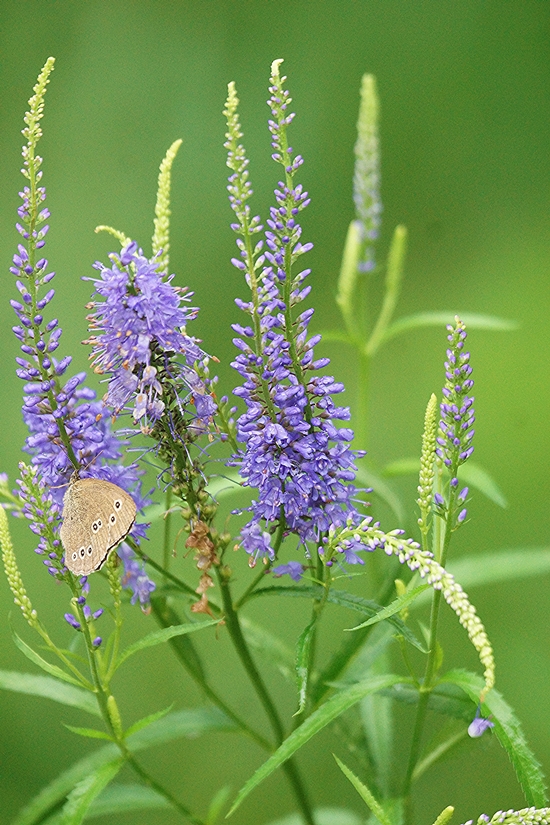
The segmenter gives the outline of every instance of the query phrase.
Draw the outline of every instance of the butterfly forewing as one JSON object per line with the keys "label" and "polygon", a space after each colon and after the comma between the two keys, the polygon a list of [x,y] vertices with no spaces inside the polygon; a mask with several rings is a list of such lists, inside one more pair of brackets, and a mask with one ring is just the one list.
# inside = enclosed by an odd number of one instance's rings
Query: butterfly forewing
{"label": "butterfly forewing", "polygon": [[60,536],[65,552],[65,564],[76,575],[86,575],[99,569],[108,557],[110,550],[118,544],[130,531],[136,518],[136,506],[131,496],[115,484],[99,479],[88,478],[72,480],[64,497],[63,520],[60,530]]}

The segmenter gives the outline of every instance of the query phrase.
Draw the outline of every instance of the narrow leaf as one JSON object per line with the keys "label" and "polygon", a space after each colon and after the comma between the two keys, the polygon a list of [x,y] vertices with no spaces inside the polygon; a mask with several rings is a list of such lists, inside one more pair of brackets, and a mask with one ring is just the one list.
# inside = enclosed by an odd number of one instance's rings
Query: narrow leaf
{"label": "narrow leaf", "polygon": [[[506,508],[508,503],[502,491],[489,473],[480,464],[470,461],[460,467],[459,474],[460,481],[476,489],[500,507]],[[397,460],[385,466],[382,474],[387,477],[397,477],[418,474],[420,463],[417,457],[410,457]]]}
{"label": "narrow leaf", "polygon": [[44,659],[25,642],[20,638],[16,632],[12,630],[12,632],[15,644],[28,659],[50,674],[55,677],[76,686],[81,687],[82,683],[78,681],[75,677],[67,673],[59,667],[50,663]]}
{"label": "narrow leaf", "polygon": [[[534,576],[547,575],[550,571],[550,548],[546,547],[538,548],[523,548],[499,551],[493,553],[469,555],[456,561],[449,562],[448,570],[461,585],[468,591],[473,587],[482,585],[513,581]],[[421,594],[415,603],[414,607],[423,606],[428,600],[430,594]]]}
{"label": "narrow leaf", "polygon": [[[375,602],[340,590],[333,590],[328,593],[327,601],[334,604],[365,614],[370,617],[374,616],[384,608]],[[319,600],[324,594],[323,588],[316,586],[299,585],[279,586],[275,585],[267,587],[259,588],[250,595],[249,600],[265,595],[272,595],[313,599]],[[388,621],[395,629],[407,641],[423,653],[427,652],[425,647],[405,624],[402,620],[395,616],[390,616]]]}
{"label": "narrow leaf", "polygon": [[140,810],[171,808],[170,803],[153,789],[137,784],[112,784],[103,790],[101,794],[94,801],[90,807],[87,818],[103,816],[121,813],[128,813]]}
{"label": "narrow leaf", "polygon": [[[158,744],[163,744],[182,737],[194,738],[210,731],[235,731],[237,726],[216,708],[206,707],[179,711],[169,714],[146,728],[135,733],[127,739],[127,746],[133,753]],[[113,760],[120,754],[118,748],[114,744],[103,747],[78,762],[53,780],[30,802],[22,810],[10,825],[37,825],[45,820],[47,815],[55,811],[78,782]]]}
{"label": "narrow leaf", "polygon": [[341,770],[357,791],[367,806],[382,825],[394,825],[388,817],[380,804],[368,787],[362,782],[358,778],[334,753],[333,755],[336,761]]}
{"label": "narrow leaf", "polygon": [[89,691],[62,683],[57,679],[46,676],[9,671],[0,670],[0,689],[8,690],[29,695],[41,696],[68,706],[76,707],[96,716],[101,716],[95,696]]}
{"label": "narrow leaf", "polygon": [[454,311],[435,311],[433,312],[426,312],[400,318],[392,323],[385,331],[383,341],[385,342],[407,331],[425,327],[441,327],[453,323],[457,313],[468,329],[481,329],[495,331],[512,331],[518,329],[518,322],[493,316],[474,313],[458,313]]}
{"label": "narrow leaf", "polygon": [[71,731],[76,734],[85,737],[97,739],[102,739],[110,741],[113,741],[113,738],[107,733],[98,729],[90,728],[76,727],[71,725],[65,724],[64,726]]}
{"label": "narrow leaf", "polygon": [[345,631],[354,631],[372,625],[389,618],[400,611],[416,599],[424,591],[430,589],[430,585],[424,584],[409,591],[398,597],[388,605],[380,610],[377,614],[363,623],[351,628],[346,628]]}
{"label": "narrow leaf", "polygon": [[[500,693],[493,688],[487,695],[484,705],[490,714],[495,726],[494,731],[501,744],[506,751],[513,766],[528,805],[539,808],[548,805],[545,780],[539,764],[527,743],[519,721],[515,715],[513,710],[505,701]],[[462,688],[475,703],[484,684],[482,679],[476,675],[463,670],[453,670],[446,674],[443,681],[455,684]]]}
{"label": "narrow leaf", "polygon": [[500,551],[488,554],[469,555],[449,564],[449,569],[462,585],[469,588],[480,585],[500,583],[506,581],[516,581],[521,578],[544,575],[550,573],[550,547],[541,547],[539,548],[523,548]]}
{"label": "narrow leaf", "polygon": [[390,686],[401,681],[403,677],[394,675],[388,675],[363,681],[349,687],[333,696],[309,717],[297,728],[253,775],[239,792],[228,815],[232,814],[250,793],[255,788],[315,735],[329,724],[336,718],[368,694]]}
{"label": "narrow leaf", "polygon": [[125,738],[141,730],[167,715],[172,709],[173,705],[170,706],[147,716],[138,721],[126,730],[125,734]]}
{"label": "narrow leaf", "polygon": [[124,762],[122,757],[105,764],[79,782],[69,795],[60,820],[60,825],[78,825],[83,821],[92,802],[118,773]]}
{"label": "narrow leaf", "polygon": [[308,683],[310,654],[311,644],[314,634],[317,616],[305,627],[300,636],[297,643],[296,656],[296,674],[298,685],[298,709],[292,716],[296,716],[303,712],[305,708],[307,697],[307,689]]}
{"label": "narrow leaf", "polygon": [[213,625],[219,623],[219,619],[211,619],[205,621],[190,623],[167,627],[157,631],[152,632],[125,649],[120,655],[117,667],[132,655],[143,649],[160,644],[174,637],[194,632]]}
{"label": "narrow leaf", "polygon": [[[313,817],[316,825],[364,825],[365,822],[364,817],[358,817],[356,813],[347,809],[331,807],[325,807],[321,808],[316,808],[313,813]],[[270,822],[266,825],[303,825],[304,820],[301,814],[297,812]]]}
{"label": "narrow leaf", "polygon": [[229,785],[226,785],[219,789],[211,800],[206,817],[206,825],[214,825],[219,820],[222,811],[228,801],[230,795],[231,789]]}

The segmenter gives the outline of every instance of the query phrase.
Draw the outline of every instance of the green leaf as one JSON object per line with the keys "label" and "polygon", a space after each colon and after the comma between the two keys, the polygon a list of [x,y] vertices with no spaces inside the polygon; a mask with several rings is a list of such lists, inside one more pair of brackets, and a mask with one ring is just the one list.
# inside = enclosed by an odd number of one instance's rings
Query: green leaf
{"label": "green leaf", "polygon": [[12,630],[12,632],[15,644],[28,659],[53,676],[70,684],[81,687],[82,683],[77,680],[77,678],[67,673],[59,667],[50,663],[43,658],[20,638],[16,632]]}
{"label": "green leaf", "polygon": [[137,784],[114,784],[109,786],[95,799],[88,812],[88,818],[110,815],[120,813],[127,813],[140,810],[171,808],[170,803],[153,789]]}
{"label": "green leaf", "polygon": [[41,696],[71,707],[76,707],[96,716],[101,716],[95,696],[89,691],[62,683],[57,679],[46,676],[9,671],[0,670],[0,689],[8,690],[29,695]]}
{"label": "green leaf", "polygon": [[453,323],[457,314],[469,329],[479,329],[495,331],[515,331],[520,325],[515,321],[500,318],[495,316],[472,313],[459,313],[451,311],[434,311],[430,312],[419,313],[401,318],[393,322],[385,331],[383,341],[385,342],[407,331],[425,327],[441,327]]}
{"label": "green leaf", "polygon": [[125,738],[134,734],[167,715],[172,710],[173,704],[166,708],[149,715],[136,722],[125,731]]}
{"label": "green leaf", "polygon": [[117,664],[117,668],[127,659],[132,655],[143,649],[160,644],[174,637],[184,635],[213,625],[219,623],[220,619],[211,619],[209,620],[182,624],[165,628],[152,632],[128,647],[121,653]]}
{"label": "green leaf", "polygon": [[[364,825],[364,817],[360,817],[352,811],[342,808],[325,807],[321,808],[316,808],[313,813],[313,817],[316,825]],[[304,820],[300,813],[293,813],[271,822],[267,825],[303,825]]]}
{"label": "green leaf", "polygon": [[412,602],[423,592],[431,587],[429,584],[423,584],[409,591],[398,597],[388,605],[380,610],[377,614],[363,623],[351,628],[345,628],[348,632],[357,630],[372,625],[389,618],[400,611]]}
{"label": "green leaf", "polygon": [[233,732],[238,730],[238,726],[216,707],[207,707],[203,708],[186,709],[170,713],[147,727],[132,734],[126,741],[130,750],[135,751],[174,740],[181,737],[195,738],[211,731]]}
{"label": "green leaf", "polygon": [[382,825],[394,825],[388,817],[380,804],[368,787],[362,782],[358,778],[335,754],[333,754],[338,766],[354,787],[370,810]]}
{"label": "green leaf", "polygon": [[[487,695],[484,705],[490,714],[495,726],[494,731],[501,744],[506,751],[512,764],[528,805],[539,808],[548,805],[545,780],[538,762],[528,746],[520,723],[511,707],[507,704],[500,693],[493,688]],[[481,677],[463,670],[454,670],[447,673],[442,681],[452,683],[461,687],[473,702],[477,702],[484,683]]]}
{"label": "green leaf", "polygon": [[228,785],[219,789],[211,800],[206,817],[205,825],[214,825],[219,820],[222,811],[228,801],[231,791],[231,787]]}
{"label": "green leaf", "polygon": [[64,726],[71,731],[76,734],[85,737],[97,739],[102,739],[110,741],[113,741],[113,739],[109,734],[104,731],[92,728],[76,727],[71,725],[65,724]]}
{"label": "green leaf", "polygon": [[[387,483],[382,476],[371,469],[360,465],[356,478],[359,485],[372,488],[373,492],[373,496],[378,496],[381,500],[387,504],[395,516],[398,523],[403,523],[405,517],[402,503],[398,496]],[[417,466],[419,466],[418,459]]]}
{"label": "green leaf", "polygon": [[[469,555],[455,561],[450,561],[447,566],[448,570],[466,591],[475,586],[500,583],[507,581],[516,581],[522,578],[545,575],[550,572],[550,548],[546,547],[535,548],[513,549],[484,554]],[[428,594],[421,594],[413,606],[417,607],[426,604]]]}
{"label": "green leaf", "polygon": [[[194,738],[210,731],[237,731],[237,726],[216,708],[206,707],[179,711],[169,714],[146,728],[135,733],[127,739],[127,746],[133,753],[158,744],[163,744],[182,737]],[[30,802],[20,812],[11,825],[39,825],[48,814],[55,812],[78,782],[115,759],[120,753],[114,743],[103,747],[78,762],[53,780]]]}
{"label": "green leaf", "polygon": [[[327,601],[334,604],[365,614],[370,617],[374,616],[384,608],[375,602],[340,590],[333,590],[328,593]],[[299,597],[319,600],[323,597],[324,591],[323,587],[302,585],[290,586],[275,586],[259,588],[250,595],[249,600],[264,595],[274,595],[292,597]],[[387,620],[395,629],[402,636],[411,644],[423,653],[427,653],[425,646],[419,641],[415,635],[405,624],[401,619],[395,616],[390,616]]]}
{"label": "green leaf", "polygon": [[61,825],[79,825],[84,819],[91,804],[94,800],[117,774],[122,766],[125,760],[121,757],[103,765],[91,774],[80,781],[70,793],[59,821]]}
{"label": "green leaf", "polygon": [[507,508],[508,504],[507,500],[495,481],[487,471],[480,465],[475,462],[468,460],[469,461],[461,466],[458,473],[460,482],[476,488],[490,500],[502,508]]}
{"label": "green leaf", "polygon": [[298,709],[292,716],[296,716],[303,712],[306,704],[311,644],[314,634],[317,616],[304,628],[297,642],[296,655],[296,674],[298,686]]}
{"label": "green leaf", "polygon": [[[439,683],[431,692],[428,701],[428,710],[469,723],[470,723],[474,715],[478,699],[473,703],[458,686],[449,683]],[[418,689],[413,684],[402,683],[395,687],[382,691],[382,695],[406,704],[416,705],[419,697]]]}
{"label": "green leaf", "polygon": [[294,678],[294,669],[295,663],[293,654],[290,648],[283,642],[269,631],[244,616],[240,617],[241,626],[247,643],[255,652],[264,656],[266,660],[278,669],[285,679],[290,679]]}
{"label": "green leaf", "polygon": [[402,681],[404,677],[393,675],[387,675],[366,680],[351,686],[334,695],[324,704],[313,713],[295,730],[288,737],[281,745],[253,775],[245,784],[238,794],[228,815],[233,813],[250,793],[255,788],[315,735],[322,730],[336,718],[371,692],[377,691]]}
{"label": "green leaf", "polygon": [[[493,478],[481,465],[470,460],[459,468],[459,477],[460,481],[478,490],[494,503],[503,508],[509,506],[506,498]],[[418,475],[420,464],[419,458],[413,457],[398,459],[385,466],[382,474],[387,477],[398,477],[408,475]]]}

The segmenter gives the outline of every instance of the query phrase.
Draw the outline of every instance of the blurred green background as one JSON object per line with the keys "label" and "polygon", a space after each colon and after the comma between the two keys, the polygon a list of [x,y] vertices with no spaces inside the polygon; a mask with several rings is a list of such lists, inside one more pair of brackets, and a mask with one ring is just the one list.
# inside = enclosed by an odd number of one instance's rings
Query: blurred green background
{"label": "blurred green background", "polygon": [[[92,261],[105,258],[112,245],[107,235],[93,235],[96,224],[120,227],[148,250],[159,162],[173,139],[184,141],[174,168],[171,264],[179,282],[194,288],[201,313],[194,331],[220,360],[220,392],[231,387],[231,322],[240,319],[232,298],[244,290],[229,260],[235,250],[226,195],[223,108],[228,80],[236,80],[255,196],[254,209],[265,214],[278,173],[270,160],[265,101],[270,62],[282,56],[297,114],[290,142],[305,158],[302,179],[313,200],[304,217],[304,240],[312,240],[314,332],[339,324],[334,298],[341,251],[352,211],[351,185],[359,84],[365,70],[376,75],[381,101],[383,227],[378,256],[383,261],[395,223],[404,223],[411,232],[406,277],[398,315],[436,309],[490,313],[519,321],[520,331],[510,333],[470,332],[469,340],[476,381],[476,459],[497,479],[510,503],[505,511],[475,495],[470,507],[471,523],[457,535],[456,554],[545,545],[548,534],[549,360],[547,355],[550,251],[549,54],[550,5],[544,0],[416,0],[317,0],[157,2],[60,2],[1,0],[0,210],[2,391],[1,466],[14,479],[25,432],[20,413],[21,384],[12,371],[16,348],[8,299],[16,293],[8,269],[18,237],[13,229],[18,201],[22,117],[37,74],[49,54],[57,59],[48,93],[41,151],[51,217],[46,256],[58,273],[55,311],[65,331],[62,351],[73,353],[77,369],[86,365],[84,304],[89,300]],[[548,577],[535,580],[519,580],[505,587],[474,589],[471,594],[496,649],[498,686],[522,718],[528,739],[548,773],[550,764]],[[425,403],[442,382],[443,331],[428,330],[393,341],[380,353],[373,370],[370,455],[381,464],[418,453]],[[83,724],[81,715],[45,701],[3,692],[0,735],[0,819],[5,822],[49,780],[96,746],[67,732],[62,723]],[[467,761],[447,761],[417,787],[417,823],[430,823],[445,804],[456,805],[455,822],[524,804],[513,773],[496,741],[488,736],[472,749]],[[177,744],[143,758],[189,804],[202,811],[215,790],[231,781],[234,792],[264,758],[256,748],[229,734]],[[132,659],[115,684],[128,723],[174,701],[177,707],[199,704],[203,700],[167,651],[156,647],[147,657]],[[68,601],[31,551],[34,544],[24,524],[14,525],[25,583],[41,615],[63,644],[73,632],[59,623]],[[328,755],[342,746],[328,733],[307,748],[299,761],[319,804],[343,803],[361,812],[360,801]],[[258,713],[223,633],[200,640],[234,705]],[[266,822],[294,808],[280,773],[254,793],[233,818],[235,825]],[[254,615],[293,644],[306,616],[302,607],[268,604],[254,605]],[[31,667],[14,646],[6,623],[12,600],[3,577],[0,581],[0,667],[25,671]],[[445,613],[446,663],[479,668],[459,626]],[[353,386],[354,374],[348,350],[331,345],[334,375]],[[122,816],[116,822],[159,823],[179,821],[172,812]],[[131,612],[129,638],[152,630],[152,620]],[[285,715],[294,712],[293,692],[266,669],[275,689],[283,688]],[[397,486],[413,501],[415,484],[412,479]]]}

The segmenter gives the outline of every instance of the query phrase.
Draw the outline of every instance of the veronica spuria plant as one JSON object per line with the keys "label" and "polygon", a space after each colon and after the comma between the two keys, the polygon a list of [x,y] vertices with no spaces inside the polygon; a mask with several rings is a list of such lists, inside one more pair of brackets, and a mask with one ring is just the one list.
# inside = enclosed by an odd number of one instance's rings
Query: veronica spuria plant
{"label": "veronica spuria plant", "polygon": [[[145,787],[129,786],[133,807],[169,805],[192,823],[212,824],[223,807],[222,797],[213,799],[207,816],[198,815],[179,792],[168,790],[135,759],[135,749],[212,729],[238,731],[266,751],[267,759],[236,796],[231,811],[265,778],[280,766],[290,786],[300,822],[323,822],[295,754],[314,735],[338,718],[344,747],[353,751],[366,769],[360,779],[339,759],[338,763],[382,825],[399,825],[411,816],[414,782],[460,740],[477,738],[492,726],[511,757],[529,804],[542,806],[542,780],[510,709],[494,689],[495,663],[487,633],[465,591],[445,567],[454,534],[467,527],[468,485],[463,481],[473,448],[473,376],[462,319],[449,323],[442,401],[432,395],[426,411],[418,487],[419,537],[384,527],[369,513],[364,475],[357,469],[365,454],[355,447],[350,408],[337,402],[344,384],[326,371],[330,360],[315,353],[321,336],[310,332],[314,275],[304,263],[313,244],[302,239],[301,215],[311,200],[298,179],[304,161],[288,144],[293,115],[279,59],[272,64],[268,99],[273,159],[279,174],[266,224],[251,211],[252,190],[233,83],[226,104],[229,193],[239,254],[232,261],[242,279],[237,307],[245,316],[234,324],[235,407],[227,394],[218,398],[207,349],[193,334],[192,288],[178,286],[169,264],[170,171],[181,141],[173,143],[161,165],[151,255],[123,232],[105,227],[121,244],[106,263],[97,262],[89,311],[91,360],[107,391],[99,402],[84,373],[65,378],[71,358],[55,356],[61,334],[58,320],[44,315],[54,297],[48,265],[42,254],[47,228],[37,144],[46,86],[54,62],[49,60],[41,74],[26,117],[24,171],[27,181],[18,227],[22,239],[13,266],[20,298],[11,302],[19,321],[14,330],[22,349],[17,371],[25,383],[24,417],[30,432],[25,447],[32,460],[22,467],[16,495],[0,479],[0,493],[7,506],[26,517],[38,539],[37,552],[51,576],[70,588],[64,627],[82,645],[84,658],[53,642],[32,604],[20,574],[4,508],[0,512],[0,535],[8,583],[27,623],[39,633],[50,655],[47,660],[17,636],[16,645],[48,674],[31,683],[36,694],[58,690],[59,699],[102,717],[104,729],[72,728],[80,735],[109,739],[117,748],[98,751],[91,771],[86,759],[44,797],[72,823],[102,793],[102,810],[113,814],[119,809],[104,789],[127,762]],[[162,547],[143,548],[148,526],[140,522],[95,577],[74,577],[66,567],[59,535],[64,487],[75,472],[117,484],[131,495],[141,512],[152,498],[164,497]],[[381,216],[376,92],[373,78],[363,81],[355,180],[356,217],[349,235],[337,299],[348,327],[355,289],[380,268],[374,252]],[[164,640],[209,702],[203,709],[161,710],[125,728],[110,681],[126,658]],[[229,639],[271,728],[268,736],[249,707],[243,713],[209,676],[191,632],[214,625]],[[311,613],[306,625],[295,629],[296,649],[291,662],[275,630],[254,624],[247,613],[250,602],[267,597],[306,599]],[[444,671],[439,629],[441,599],[448,603],[479,656],[484,677],[462,670]],[[257,657],[263,655],[291,673],[297,712],[290,718],[281,712]],[[394,306],[403,257],[404,229],[390,257],[387,293],[374,340],[381,343]],[[125,600],[138,603],[160,627],[124,649]],[[334,607],[343,608],[355,617],[338,650],[320,653],[322,622],[335,622]],[[221,454],[229,477],[239,474],[233,490],[250,492],[249,504],[226,515],[218,498]],[[424,749],[432,709],[455,725],[441,746]],[[142,461],[123,461],[132,443],[157,470],[157,486],[149,496],[142,493]],[[403,700],[413,707],[409,729],[392,734],[392,703]],[[411,611],[431,594],[430,628],[418,633]],[[372,575],[373,557],[402,564],[402,581],[389,561],[388,574],[379,586]],[[246,582],[229,565],[228,547],[246,556],[251,571]],[[388,671],[386,653],[394,643],[403,654],[403,674]],[[111,602],[100,608],[93,585],[106,574]],[[398,749],[409,753],[405,770],[390,755]],[[35,820],[47,813],[40,798],[32,802]],[[366,599],[363,582],[371,581],[378,594]],[[359,703],[363,710],[363,727],[353,723]],[[176,517],[181,528],[173,541],[170,524]],[[176,553],[182,533],[188,552]]]}

